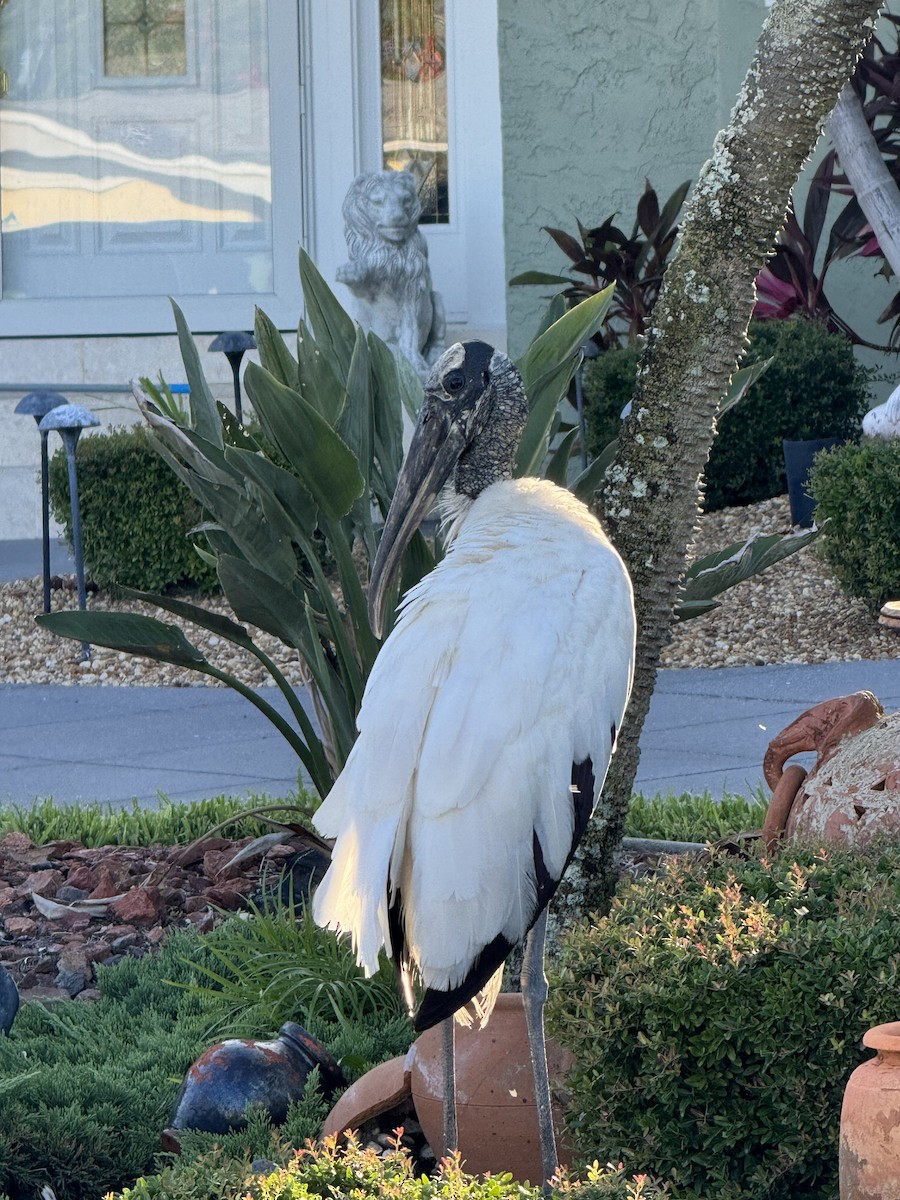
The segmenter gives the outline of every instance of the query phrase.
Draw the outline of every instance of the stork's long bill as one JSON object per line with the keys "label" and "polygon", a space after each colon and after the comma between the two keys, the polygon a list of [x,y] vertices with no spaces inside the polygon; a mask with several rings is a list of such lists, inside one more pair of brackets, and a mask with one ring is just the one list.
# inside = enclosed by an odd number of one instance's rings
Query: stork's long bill
{"label": "stork's long bill", "polygon": [[425,398],[389,510],[371,574],[368,597],[369,616],[373,629],[380,637],[383,628],[385,601],[409,542],[453,473],[455,490],[473,497],[489,484],[511,476],[515,454],[528,411],[521,378],[507,357],[482,341],[452,344],[434,365],[425,380]]}

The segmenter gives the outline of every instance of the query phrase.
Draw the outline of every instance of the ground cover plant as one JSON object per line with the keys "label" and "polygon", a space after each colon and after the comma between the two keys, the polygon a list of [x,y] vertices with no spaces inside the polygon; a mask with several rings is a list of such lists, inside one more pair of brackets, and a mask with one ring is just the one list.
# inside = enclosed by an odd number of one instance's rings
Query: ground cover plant
{"label": "ground cover plant", "polygon": [[607,918],[578,925],[566,939],[557,979],[551,983],[548,1016],[554,1034],[574,1051],[579,1063],[570,1079],[569,1130],[582,1155],[623,1161],[628,1171],[647,1171],[671,1181],[678,1200],[784,1200],[801,1194],[808,1200],[832,1200],[837,1190],[837,1135],[842,1092],[850,1072],[869,1054],[861,1048],[861,1035],[870,1026],[896,1017],[896,994],[900,976],[900,847],[887,847],[857,854],[788,847],[772,858],[717,856],[707,863],[690,856],[672,862],[665,875],[621,886]]}

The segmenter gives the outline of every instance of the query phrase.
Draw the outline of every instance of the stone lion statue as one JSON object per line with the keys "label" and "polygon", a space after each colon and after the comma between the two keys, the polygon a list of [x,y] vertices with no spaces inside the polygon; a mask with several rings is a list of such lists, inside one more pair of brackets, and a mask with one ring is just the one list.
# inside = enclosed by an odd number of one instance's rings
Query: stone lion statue
{"label": "stone lion statue", "polygon": [[375,332],[383,341],[402,352],[422,377],[444,349],[445,323],[441,296],[432,289],[426,242],[417,226],[421,210],[415,177],[408,172],[388,171],[361,174],[353,181],[342,207],[350,261],[337,268],[336,278],[352,292],[357,302],[356,316],[363,328]]}

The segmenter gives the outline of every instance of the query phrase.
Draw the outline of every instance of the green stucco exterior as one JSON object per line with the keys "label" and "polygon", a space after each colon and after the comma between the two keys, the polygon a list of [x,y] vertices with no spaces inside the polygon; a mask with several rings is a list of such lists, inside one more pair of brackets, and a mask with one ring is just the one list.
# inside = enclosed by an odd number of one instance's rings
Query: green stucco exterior
{"label": "green stucco exterior", "polygon": [[[731,110],[768,9],[763,0],[598,0],[498,0],[498,18],[504,185],[506,279],[528,269],[560,272],[568,262],[541,227],[552,224],[575,233],[577,220],[593,226],[615,211],[628,232],[646,177],[663,200],[684,180],[695,180]],[[871,263],[839,264],[830,293],[836,306],[874,340],[883,341],[887,331],[873,322],[896,288],[873,275]],[[552,288],[508,288],[508,346],[515,355],[528,343]],[[897,361],[864,352],[861,357],[887,374],[900,372]],[[886,379],[875,391],[883,396],[892,384]]]}

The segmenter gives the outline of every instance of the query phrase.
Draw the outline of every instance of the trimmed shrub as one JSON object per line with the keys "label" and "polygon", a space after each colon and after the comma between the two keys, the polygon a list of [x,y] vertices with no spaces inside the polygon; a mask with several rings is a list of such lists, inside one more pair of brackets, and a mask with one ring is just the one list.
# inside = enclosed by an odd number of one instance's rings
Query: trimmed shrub
{"label": "trimmed shrub", "polygon": [[706,511],[714,511],[727,506],[751,504],[783,493],[787,490],[782,441],[834,437],[853,440],[861,434],[861,420],[868,407],[868,370],[856,361],[851,343],[840,334],[829,333],[823,323],[799,319],[751,323],[749,348],[742,366],[771,358],[775,359],[737,407],[722,415],[706,471]]}
{"label": "trimmed shrub", "polygon": [[817,503],[816,518],[819,524],[827,518],[820,543],[821,551],[844,588],[851,595],[862,597],[874,612],[887,600],[900,596],[900,439],[866,441],[860,445],[847,445],[817,456],[810,478],[810,489]]}
{"label": "trimmed shrub", "polygon": [[569,1128],[578,1151],[589,1159],[624,1160],[626,1171],[646,1171],[672,1181],[679,1200],[784,1200],[801,1194],[807,1200],[832,1200],[837,1193],[838,1131],[842,1092],[849,1074],[866,1057],[860,1038],[868,1027],[895,1018],[900,977],[900,847],[871,850],[868,856],[793,848],[772,859],[673,860],[666,875],[621,888],[608,917],[575,927],[565,941],[559,975],[549,991],[548,1018],[554,1034],[574,1051],[578,1065],[570,1079]]}
{"label": "trimmed shrub", "polygon": [[[850,342],[841,335],[829,333],[822,323],[799,319],[751,323],[749,348],[741,365],[746,366],[770,358],[774,360],[740,403],[722,416],[705,474],[705,510],[755,503],[787,491],[782,441],[836,436],[847,441],[860,436],[861,420],[868,407],[868,370],[856,362]],[[617,432],[619,415],[634,391],[638,352],[635,348],[610,351],[587,365],[585,373],[586,418],[590,453],[597,454]]]}
{"label": "trimmed shrub", "polygon": [[[107,587],[116,584],[153,592],[179,588],[208,592],[218,587],[215,569],[200,558],[191,544],[190,532],[202,519],[201,510],[184,486],[150,444],[142,428],[81,438],[76,451],[84,559],[87,571],[98,586]],[[72,536],[68,476],[65,453],[59,449],[50,461],[50,495],[54,517],[64,526],[70,544]]]}

